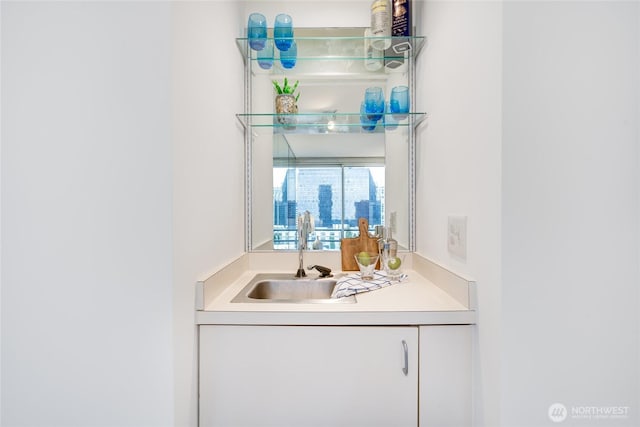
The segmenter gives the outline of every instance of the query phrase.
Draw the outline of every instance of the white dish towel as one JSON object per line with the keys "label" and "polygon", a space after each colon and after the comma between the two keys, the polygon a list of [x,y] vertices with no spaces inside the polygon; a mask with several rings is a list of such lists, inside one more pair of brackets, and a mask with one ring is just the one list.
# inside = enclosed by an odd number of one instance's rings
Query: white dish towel
{"label": "white dish towel", "polygon": [[337,283],[331,295],[332,298],[341,298],[360,293],[368,292],[374,290],[380,289],[394,284],[399,283],[407,278],[407,274],[403,274],[397,279],[393,280],[387,277],[385,271],[375,271],[373,280],[362,280],[359,272],[338,279]]}

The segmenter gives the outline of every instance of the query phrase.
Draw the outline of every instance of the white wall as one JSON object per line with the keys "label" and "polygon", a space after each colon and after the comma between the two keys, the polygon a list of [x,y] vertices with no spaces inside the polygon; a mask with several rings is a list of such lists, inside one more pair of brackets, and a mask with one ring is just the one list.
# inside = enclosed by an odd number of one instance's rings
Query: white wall
{"label": "white wall", "polygon": [[[2,205],[2,199],[1,195],[2,191],[2,140],[3,131],[2,128],[2,108],[3,104],[0,100],[0,423],[1,425],[2,413],[2,365],[3,367],[2,358],[2,317],[3,319],[2,310],[2,280],[3,276],[2,267],[2,213],[3,212]],[[2,23],[2,8],[0,5],[0,96],[2,91],[2,86],[1,84],[3,71],[2,70],[2,46],[1,42],[2,36],[1,37]]]}
{"label": "white wall", "polygon": [[239,17],[237,1],[173,2],[171,13],[172,35],[171,90],[173,182],[173,315],[175,403],[175,426],[195,426],[197,421],[197,360],[196,331],[194,315],[195,282],[203,279],[244,252],[244,142],[242,129],[236,119],[235,114],[243,111],[243,71],[242,58],[235,44],[236,31],[244,25]]}
{"label": "white wall", "polygon": [[[418,109],[427,112],[428,120],[419,128],[417,148],[417,252],[477,281],[479,305],[479,326],[475,333],[475,406],[478,425],[499,426],[500,370],[500,255],[501,103],[502,11],[500,2],[468,2],[426,1],[423,6],[424,33],[427,37],[427,45],[418,62],[417,83],[420,93],[417,101]],[[447,249],[447,218],[450,214],[468,216],[468,244],[466,261],[450,255]]]}
{"label": "white wall", "polygon": [[[619,425],[637,425],[639,395],[638,236],[640,172],[638,168],[639,40],[638,4],[633,2],[504,2],[427,2],[424,11],[424,31],[429,41],[419,69],[421,100],[430,117],[419,133],[418,208],[418,252],[478,280],[479,302],[475,405],[477,425],[534,426],[551,424],[547,411],[551,403],[560,402],[568,408],[586,406],[630,406],[629,417],[614,421]],[[469,215],[467,261],[450,256],[446,247],[446,217],[450,214]],[[610,425],[610,420],[592,420],[593,425]],[[585,420],[568,419],[565,425],[577,425]]]}
{"label": "white wall", "polygon": [[638,190],[640,178],[638,158],[639,134],[639,15],[637,2],[513,2],[504,5],[503,156],[503,248],[503,298],[502,423],[506,426],[537,426],[551,423],[546,412],[552,403],[563,403],[569,412],[574,407],[629,406],[628,417],[618,420],[604,419],[587,421],[570,417],[562,425],[640,425],[638,410],[639,394],[638,286],[639,226]]}
{"label": "white wall", "polygon": [[77,2],[2,2],[2,194],[2,425],[7,426],[164,426],[173,425],[171,306],[171,157],[169,131],[169,3]]}
{"label": "white wall", "polygon": [[[272,28],[275,17],[278,13],[286,13],[291,15],[295,32],[295,26],[304,27],[367,27],[370,23],[369,8],[371,1],[367,0],[324,0],[320,3],[316,0],[248,0],[237,2],[242,4],[245,20],[251,12],[259,12],[264,14],[268,22],[268,26]],[[241,29],[247,26],[243,19]],[[242,36],[242,31],[237,34]]]}

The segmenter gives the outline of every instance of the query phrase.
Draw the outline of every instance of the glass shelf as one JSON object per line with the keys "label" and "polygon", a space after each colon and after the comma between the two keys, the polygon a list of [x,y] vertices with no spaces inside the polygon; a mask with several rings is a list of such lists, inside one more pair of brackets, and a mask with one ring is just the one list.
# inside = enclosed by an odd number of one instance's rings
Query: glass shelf
{"label": "glass shelf", "polygon": [[[406,55],[411,58],[416,58],[425,44],[425,36],[390,37],[386,38],[378,37],[364,37],[364,28],[294,28],[294,37],[298,50],[297,61],[357,61],[365,59],[364,45],[366,40],[390,39],[393,45],[399,42],[408,42],[412,47],[405,52],[394,52],[388,48],[380,58],[385,59],[402,57]],[[245,59],[256,60],[257,52],[249,48],[247,37],[236,38],[237,46]],[[273,28],[268,28],[268,39],[273,40]],[[276,47],[273,54],[278,58],[278,52]]]}
{"label": "glass shelf", "polygon": [[[379,133],[399,127],[417,127],[426,117],[426,113],[420,112],[410,112],[401,120],[397,120],[392,113],[384,114],[384,118],[378,121],[374,129],[370,130],[365,130],[360,120],[360,113],[331,113],[309,113],[287,114],[282,115],[273,113],[255,114],[236,114],[237,119],[246,128],[273,128],[275,133],[318,134],[375,133]],[[283,124],[278,118],[282,118]]]}

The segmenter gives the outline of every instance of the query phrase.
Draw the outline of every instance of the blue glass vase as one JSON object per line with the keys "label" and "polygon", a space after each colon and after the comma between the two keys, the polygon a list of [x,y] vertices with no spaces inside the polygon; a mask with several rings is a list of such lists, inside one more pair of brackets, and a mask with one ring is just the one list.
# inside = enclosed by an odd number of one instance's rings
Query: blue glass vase
{"label": "blue glass vase", "polygon": [[286,51],[290,49],[293,43],[293,32],[292,19],[290,15],[284,14],[278,14],[275,19],[274,28],[274,38],[276,47],[281,51]]}
{"label": "blue glass vase", "polygon": [[368,132],[372,132],[376,129],[377,121],[370,119],[366,112],[365,101],[361,101],[360,116],[360,122],[363,130],[367,131]]}
{"label": "blue glass vase", "polygon": [[370,87],[365,90],[365,110],[370,120],[379,121],[384,113],[385,107],[384,93],[381,87]]}
{"label": "blue glass vase", "polygon": [[264,49],[267,38],[267,21],[265,15],[258,13],[251,13],[248,19],[247,36],[251,49],[258,51]]}
{"label": "blue glass vase", "polygon": [[272,40],[267,40],[264,49],[257,52],[257,61],[260,68],[267,70],[272,68],[273,64],[274,56],[274,48]]}
{"label": "blue glass vase", "polygon": [[285,51],[280,51],[280,61],[283,68],[288,69],[295,67],[297,59],[297,46],[294,40],[289,49]]}
{"label": "blue glass vase", "polygon": [[409,91],[407,86],[397,86],[392,89],[390,97],[390,109],[394,116],[395,120],[402,120],[406,119],[410,109],[410,100]]}

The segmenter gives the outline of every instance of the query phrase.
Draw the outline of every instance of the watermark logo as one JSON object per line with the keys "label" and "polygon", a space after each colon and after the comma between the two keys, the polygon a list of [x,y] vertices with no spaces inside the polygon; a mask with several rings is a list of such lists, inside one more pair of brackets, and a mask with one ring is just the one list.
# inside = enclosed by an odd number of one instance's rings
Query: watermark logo
{"label": "watermark logo", "polygon": [[573,406],[569,409],[561,403],[554,403],[548,407],[548,416],[551,421],[555,423],[560,423],[564,421],[568,418],[586,420],[601,420],[606,419],[610,420],[619,419],[624,419],[628,418],[629,410],[629,406]]}
{"label": "watermark logo", "polygon": [[559,403],[555,403],[549,406],[548,413],[549,419],[555,423],[559,423],[563,421],[567,418],[568,412],[567,408],[563,404]]}

